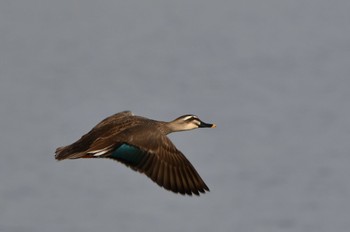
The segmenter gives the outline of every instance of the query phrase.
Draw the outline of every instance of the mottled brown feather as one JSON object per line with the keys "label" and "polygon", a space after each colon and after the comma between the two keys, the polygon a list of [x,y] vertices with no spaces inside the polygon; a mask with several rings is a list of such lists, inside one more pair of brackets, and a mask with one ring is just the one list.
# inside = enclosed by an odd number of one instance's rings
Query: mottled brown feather
{"label": "mottled brown feather", "polygon": [[132,117],[132,113],[129,111],[124,111],[110,116],[103,120],[99,123],[86,134],[82,136],[79,140],[72,144],[67,146],[57,148],[55,154],[56,152],[55,158],[58,160],[82,158],[80,157],[86,156],[86,150],[90,148],[92,143],[93,143],[97,140],[106,136],[108,136],[113,133],[119,134],[118,129],[126,128],[127,125],[131,123],[130,117]]}

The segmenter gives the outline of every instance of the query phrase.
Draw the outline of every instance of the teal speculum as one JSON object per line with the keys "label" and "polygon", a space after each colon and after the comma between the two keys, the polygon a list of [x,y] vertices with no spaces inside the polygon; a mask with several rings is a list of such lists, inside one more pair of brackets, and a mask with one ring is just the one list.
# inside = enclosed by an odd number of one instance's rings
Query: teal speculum
{"label": "teal speculum", "polygon": [[126,163],[133,164],[138,164],[144,156],[145,154],[144,155],[145,152],[133,146],[131,146],[127,144],[122,144],[121,146],[112,152],[109,156],[112,158],[119,160],[125,161]]}

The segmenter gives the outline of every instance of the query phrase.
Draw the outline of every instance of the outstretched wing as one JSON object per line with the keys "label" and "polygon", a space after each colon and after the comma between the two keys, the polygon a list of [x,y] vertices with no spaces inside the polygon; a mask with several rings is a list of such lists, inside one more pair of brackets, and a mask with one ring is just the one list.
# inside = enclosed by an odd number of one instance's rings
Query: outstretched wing
{"label": "outstretched wing", "polygon": [[160,186],[177,193],[192,195],[191,194],[199,195],[199,192],[203,193],[210,190],[195,169],[189,161],[173,144],[166,136],[162,136],[158,139],[163,140],[160,142],[151,149],[147,151],[145,148],[140,147],[140,149],[144,151],[142,159],[136,164],[130,167],[145,174]]}

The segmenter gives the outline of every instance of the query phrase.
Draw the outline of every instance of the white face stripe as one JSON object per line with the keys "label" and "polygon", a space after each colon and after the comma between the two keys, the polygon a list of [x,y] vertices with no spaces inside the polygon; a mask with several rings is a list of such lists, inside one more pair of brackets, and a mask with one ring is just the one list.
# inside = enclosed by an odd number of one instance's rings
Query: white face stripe
{"label": "white face stripe", "polygon": [[192,118],[197,119],[198,119],[198,117],[194,115],[189,115],[183,118],[184,122],[185,121]]}

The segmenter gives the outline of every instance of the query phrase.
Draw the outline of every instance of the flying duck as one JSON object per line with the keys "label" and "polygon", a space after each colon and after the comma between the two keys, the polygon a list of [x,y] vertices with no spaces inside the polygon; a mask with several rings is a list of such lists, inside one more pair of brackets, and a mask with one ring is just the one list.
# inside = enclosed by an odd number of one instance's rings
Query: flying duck
{"label": "flying duck", "polygon": [[170,122],[158,121],[135,115],[129,111],[125,111],[113,115],[103,120],[99,123],[91,130],[77,141],[70,145],[57,148],[55,154],[57,160],[85,158],[109,158],[120,162],[134,170],[146,175],[160,186],[175,193],[179,193],[183,195],[188,195],[204,193],[209,189],[187,158],[175,146],[166,135],[173,132],[190,130],[198,128],[213,128],[217,125],[203,122],[197,116],[189,114],[181,116]]}

